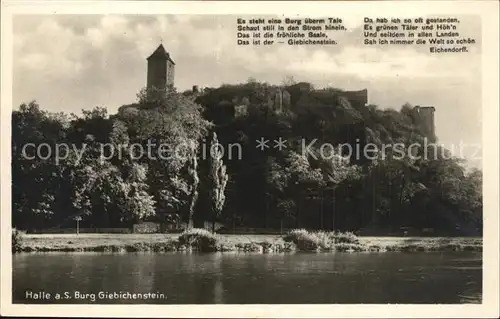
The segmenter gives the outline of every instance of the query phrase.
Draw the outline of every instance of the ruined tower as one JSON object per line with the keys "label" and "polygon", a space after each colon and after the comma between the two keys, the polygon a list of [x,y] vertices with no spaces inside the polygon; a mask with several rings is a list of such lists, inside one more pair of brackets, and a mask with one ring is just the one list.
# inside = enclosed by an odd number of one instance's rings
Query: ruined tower
{"label": "ruined tower", "polygon": [[147,88],[149,92],[158,91],[164,91],[168,88],[172,88],[174,85],[174,75],[175,63],[171,58],[169,53],[165,49],[161,43],[158,48],[147,58]]}
{"label": "ruined tower", "polygon": [[413,107],[413,116],[415,125],[418,126],[427,138],[432,141],[435,141],[436,137],[435,132],[435,127],[434,116],[435,108],[431,106],[424,106],[426,107],[418,106]]}

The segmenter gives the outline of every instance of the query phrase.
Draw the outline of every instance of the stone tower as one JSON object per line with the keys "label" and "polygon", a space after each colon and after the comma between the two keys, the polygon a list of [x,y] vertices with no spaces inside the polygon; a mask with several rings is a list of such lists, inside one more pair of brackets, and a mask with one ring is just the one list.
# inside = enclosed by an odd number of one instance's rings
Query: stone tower
{"label": "stone tower", "polygon": [[171,58],[169,53],[165,49],[161,43],[158,48],[147,58],[147,88],[149,92],[156,91],[163,91],[174,86],[175,63]]}
{"label": "stone tower", "polygon": [[414,121],[415,125],[419,127],[428,139],[434,142],[436,138],[435,131],[435,125],[434,116],[435,108],[431,106],[421,107],[423,106],[415,106],[413,109]]}

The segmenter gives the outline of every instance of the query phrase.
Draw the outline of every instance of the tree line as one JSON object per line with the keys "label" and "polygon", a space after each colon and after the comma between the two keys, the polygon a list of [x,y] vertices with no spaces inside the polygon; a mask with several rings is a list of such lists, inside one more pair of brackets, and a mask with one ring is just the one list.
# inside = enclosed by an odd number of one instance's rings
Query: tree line
{"label": "tree line", "polygon": [[[278,87],[250,80],[248,83],[205,89],[201,92],[165,92],[153,101],[146,89],[140,92],[135,103],[121,107],[117,113],[111,115],[102,107],[84,111],[79,115],[44,111],[36,102],[21,105],[12,115],[12,227],[31,230],[72,225],[70,221],[79,216],[84,227],[128,227],[142,220],[169,222],[173,217],[183,220],[188,227],[197,226],[207,220],[224,224],[226,228],[246,227],[268,229],[291,228],[332,229],[343,230],[380,229],[391,231],[402,227],[431,228],[441,232],[480,232],[482,227],[482,171],[468,169],[462,159],[456,158],[441,146],[424,146],[425,135],[412,118],[411,105],[404,105],[400,110],[380,109],[374,105],[358,105],[343,99],[340,90],[328,89],[316,90],[308,83],[287,83],[279,88],[290,93],[286,107],[278,109],[268,100]],[[385,159],[349,158],[336,148],[321,148],[325,143],[336,146],[343,143],[384,145],[400,143],[407,152],[410,144],[422,145],[412,150],[417,154],[434,154],[429,158],[395,157],[390,151]],[[34,147],[26,157],[28,143],[35,145],[70,145],[65,159],[57,163],[51,158],[34,157]],[[133,156],[132,146],[140,144],[147,150],[148,143],[175,149],[178,154],[162,161],[158,148],[152,148],[149,156]],[[208,156],[201,156],[202,146],[227,145],[233,143],[240,145],[242,158],[230,158],[217,148]],[[263,151],[256,147],[256,141],[263,137],[271,142],[271,147]],[[242,101],[246,110],[243,115],[236,116],[233,111]],[[286,140],[286,148],[273,148],[272,140]],[[102,158],[103,143],[112,147],[114,152]],[[317,142],[304,153],[303,140]]]}

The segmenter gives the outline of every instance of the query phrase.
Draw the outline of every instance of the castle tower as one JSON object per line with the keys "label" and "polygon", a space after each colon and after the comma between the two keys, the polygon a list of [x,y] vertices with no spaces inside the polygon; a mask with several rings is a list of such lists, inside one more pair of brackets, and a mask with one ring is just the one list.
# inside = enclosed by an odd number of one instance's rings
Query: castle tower
{"label": "castle tower", "polygon": [[171,58],[169,53],[165,49],[161,43],[158,48],[147,58],[147,87],[148,91],[165,91],[166,89],[174,86],[174,77],[175,63]]}
{"label": "castle tower", "polygon": [[429,140],[435,141],[436,137],[435,132],[435,125],[434,116],[435,108],[431,106],[424,107],[418,106],[413,107],[414,120],[416,125],[420,127],[422,131]]}

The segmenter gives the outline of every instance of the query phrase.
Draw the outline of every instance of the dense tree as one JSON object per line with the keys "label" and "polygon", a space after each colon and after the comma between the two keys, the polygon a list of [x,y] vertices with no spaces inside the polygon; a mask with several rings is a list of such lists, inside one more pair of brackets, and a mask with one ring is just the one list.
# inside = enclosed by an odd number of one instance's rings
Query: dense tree
{"label": "dense tree", "polygon": [[148,165],[149,170],[148,181],[156,203],[157,210],[161,212],[168,212],[177,211],[191,226],[197,197],[199,179],[197,175],[198,165],[196,157],[199,149],[199,145],[211,124],[203,119],[200,112],[202,108],[190,99],[173,91],[166,92],[162,95],[155,94],[156,99],[152,101],[147,98],[148,94],[147,90],[143,90],[138,95],[138,104],[124,107],[120,110],[118,116],[127,126],[133,142],[143,146],[139,149],[146,150],[138,161]]}
{"label": "dense tree", "polygon": [[188,223],[188,227],[191,228],[193,227],[193,217],[198,197],[199,191],[198,189],[200,181],[198,174],[198,160],[196,155],[190,159],[189,165],[188,172],[190,179],[190,187],[189,191],[190,195],[188,212],[189,214]]}
{"label": "dense tree", "polygon": [[209,164],[210,169],[208,179],[209,181],[208,190],[211,203],[211,209],[213,216],[212,231],[215,232],[215,225],[217,218],[219,218],[224,206],[226,198],[225,191],[228,180],[228,175],[226,171],[226,167],[223,163],[221,147],[219,145],[216,133],[213,133],[210,148]]}

